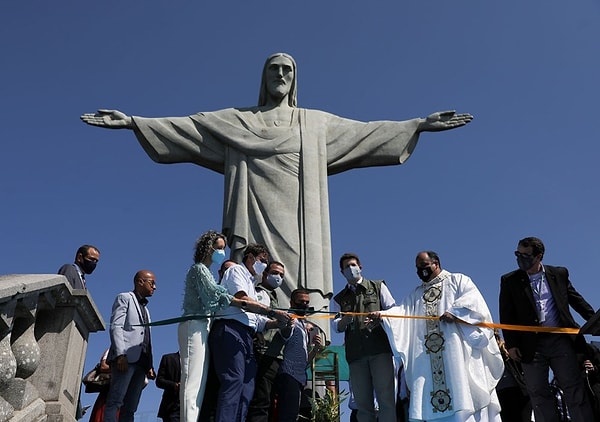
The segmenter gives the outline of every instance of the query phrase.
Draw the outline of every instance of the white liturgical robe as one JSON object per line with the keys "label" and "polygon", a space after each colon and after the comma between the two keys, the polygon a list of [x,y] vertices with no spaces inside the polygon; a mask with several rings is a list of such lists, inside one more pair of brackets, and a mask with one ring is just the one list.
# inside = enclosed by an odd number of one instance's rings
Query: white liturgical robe
{"label": "white liturgical robe", "polygon": [[492,322],[491,314],[481,294],[471,279],[463,274],[451,273],[444,270],[434,279],[420,285],[397,306],[382,312],[384,325],[395,355],[400,357],[404,365],[407,386],[410,391],[409,417],[411,421],[472,422],[500,421],[500,406],[494,389],[503,372],[504,364],[492,330],[456,322],[441,322],[438,318],[422,319],[384,317],[388,315],[440,317],[446,311],[468,323]]}

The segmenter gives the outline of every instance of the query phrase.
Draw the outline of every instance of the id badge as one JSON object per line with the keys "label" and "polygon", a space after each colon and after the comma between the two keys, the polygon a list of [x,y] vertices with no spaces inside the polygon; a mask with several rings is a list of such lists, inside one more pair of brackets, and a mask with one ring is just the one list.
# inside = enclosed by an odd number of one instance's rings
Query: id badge
{"label": "id badge", "polygon": [[544,309],[540,309],[538,313],[539,315],[539,322],[541,323],[545,322],[546,318],[546,313]]}

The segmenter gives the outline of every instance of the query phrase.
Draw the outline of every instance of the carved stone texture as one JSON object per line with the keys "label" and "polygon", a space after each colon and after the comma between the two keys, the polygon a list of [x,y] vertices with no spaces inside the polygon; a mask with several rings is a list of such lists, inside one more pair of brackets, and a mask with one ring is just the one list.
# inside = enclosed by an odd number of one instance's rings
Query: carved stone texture
{"label": "carved stone texture", "polygon": [[34,332],[35,316],[37,298],[33,297],[23,298],[23,300],[17,307],[11,338],[12,345],[11,347],[17,363],[17,377],[25,379],[31,376],[38,367],[41,353],[40,348],[35,338]]}
{"label": "carved stone texture", "polygon": [[0,392],[16,375],[17,365],[16,360],[13,354],[10,343],[10,333],[5,333],[5,335],[0,341]]}
{"label": "carved stone texture", "polygon": [[14,407],[0,396],[0,422],[4,422],[11,418],[14,412]]}
{"label": "carved stone texture", "polygon": [[[46,405],[42,399],[39,398],[35,400],[22,410],[14,411],[12,417],[10,418],[10,422],[44,422],[48,420],[48,416],[46,414]],[[0,422],[5,422],[4,420],[0,419]]]}
{"label": "carved stone texture", "polygon": [[15,378],[2,390],[2,397],[13,406],[15,410],[21,410],[38,398],[39,398],[39,394],[36,388],[28,381],[20,378]]}
{"label": "carved stone texture", "polygon": [[4,422],[7,416],[11,422],[74,422],[83,366],[89,333],[105,329],[104,322],[87,290],[73,290],[64,276],[52,274],[0,275],[0,369],[6,370],[3,376],[4,387],[0,389],[0,415],[0,422]]}

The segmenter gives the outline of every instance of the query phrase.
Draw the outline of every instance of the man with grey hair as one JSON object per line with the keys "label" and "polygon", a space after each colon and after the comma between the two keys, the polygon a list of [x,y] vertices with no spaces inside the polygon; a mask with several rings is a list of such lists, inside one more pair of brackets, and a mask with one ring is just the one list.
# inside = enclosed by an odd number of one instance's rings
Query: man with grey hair
{"label": "man with grey hair", "polygon": [[146,152],[154,161],[161,163],[194,163],[225,175],[225,196],[222,232],[227,236],[233,259],[239,262],[244,248],[251,243],[263,244],[278,254],[273,258],[286,264],[286,279],[281,291],[288,297],[295,288],[301,287],[320,292],[322,297],[310,300],[317,309],[328,303],[333,290],[327,176],[362,167],[402,164],[412,154],[421,132],[447,130],[465,125],[472,120],[471,114],[456,114],[452,111],[434,113],[425,118],[417,118],[406,121],[378,121],[366,123],[342,118],[322,111],[297,108],[297,65],[289,54],[279,53],[269,56],[264,64],[258,107],[234,108],[173,118],[151,118],[133,117],[116,110],[100,110],[96,113],[83,114],[81,118],[86,124],[113,129],[131,129]]}

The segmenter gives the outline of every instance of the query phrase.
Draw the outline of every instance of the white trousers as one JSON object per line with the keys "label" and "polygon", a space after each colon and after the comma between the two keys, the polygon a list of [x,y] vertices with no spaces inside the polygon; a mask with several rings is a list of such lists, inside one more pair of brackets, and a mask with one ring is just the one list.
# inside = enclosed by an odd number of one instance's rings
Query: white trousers
{"label": "white trousers", "polygon": [[180,414],[181,422],[197,422],[203,400],[206,384],[209,360],[208,341],[208,319],[191,320],[180,323],[178,327],[178,338],[181,362],[180,401],[181,407]]}

